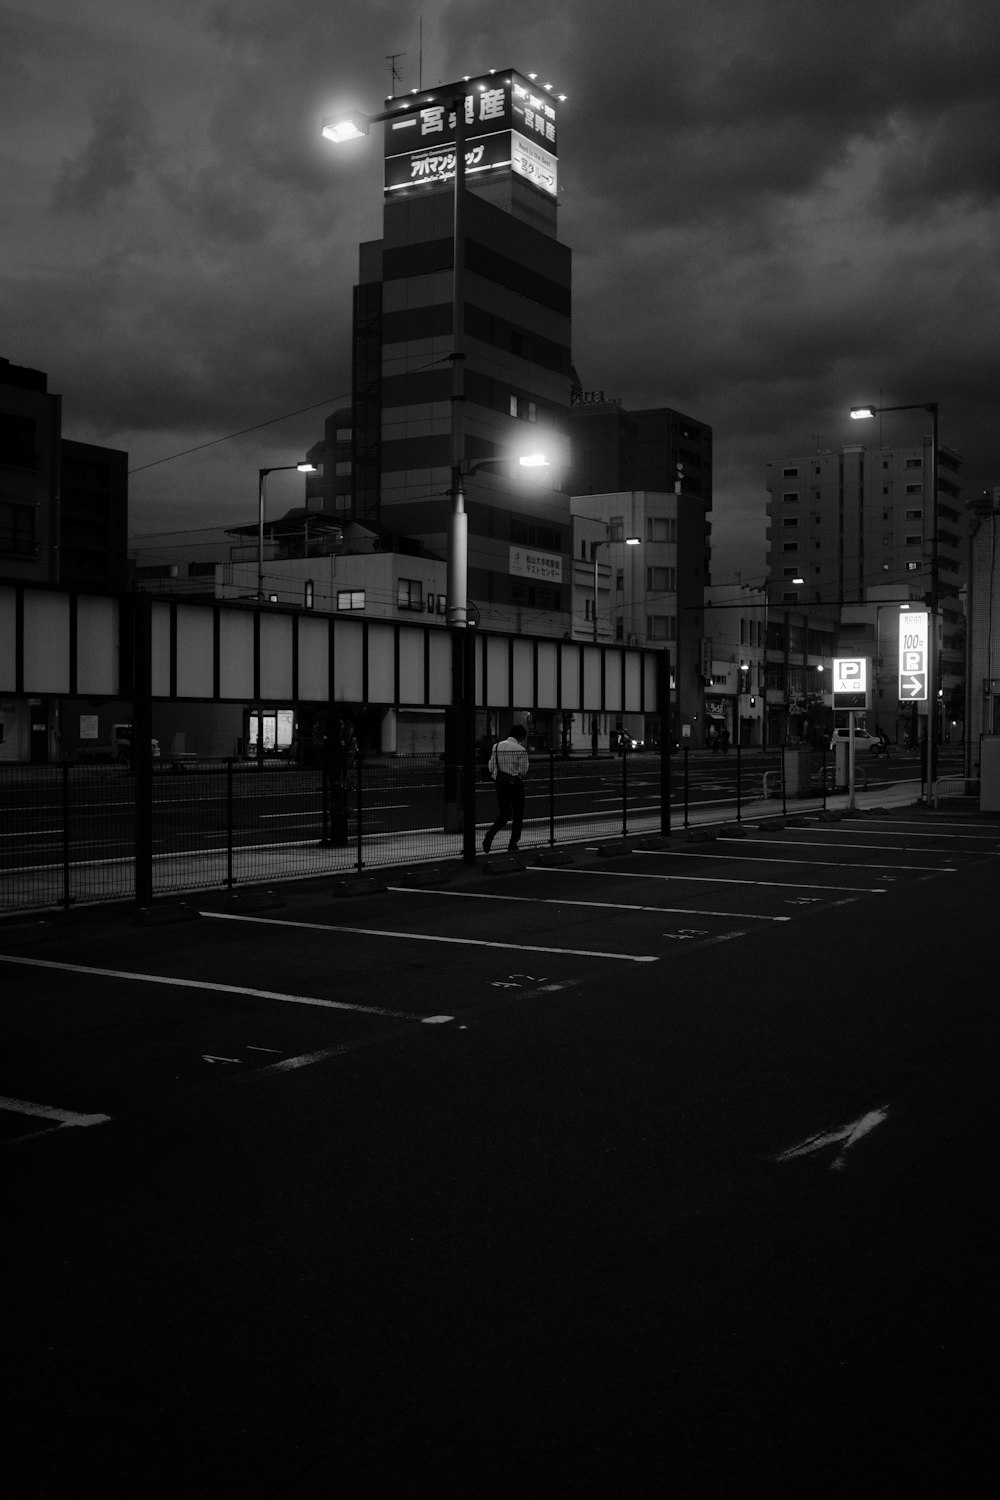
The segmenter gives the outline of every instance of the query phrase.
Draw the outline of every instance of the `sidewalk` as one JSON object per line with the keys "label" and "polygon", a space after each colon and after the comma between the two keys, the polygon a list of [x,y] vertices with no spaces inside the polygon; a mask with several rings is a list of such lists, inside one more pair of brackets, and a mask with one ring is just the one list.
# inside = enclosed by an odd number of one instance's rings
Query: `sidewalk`
{"label": "sidewalk", "polygon": [[[336,846],[313,840],[246,846],[232,850],[232,886],[226,850],[157,856],[154,861],[154,899],[180,898],[190,891],[214,889],[229,891],[325,876],[355,877],[394,869],[406,871],[436,864],[461,864],[462,834],[428,830],[366,836],[359,864],[357,842]],[[922,804],[918,778],[855,793],[853,812],[847,792],[816,796],[804,798],[759,797],[727,805],[694,805],[687,810],[672,803],[670,835],[680,839],[699,829],[703,836],[713,829],[725,837],[743,826],[778,826],[782,818],[818,817],[822,814],[848,816]],[[658,807],[629,814],[625,832],[608,830],[609,817],[571,817],[556,820],[555,841],[550,840],[548,818],[526,821],[521,842],[521,856],[530,860],[547,850],[582,844],[622,845],[661,834]],[[61,864],[0,873],[0,913],[7,916],[63,909],[63,870]],[[71,907],[130,901],[135,890],[132,859],[73,864],[70,874]],[[958,813],[957,801],[976,804],[960,809],[966,815],[978,812],[978,799],[956,798],[944,803],[938,811]]]}

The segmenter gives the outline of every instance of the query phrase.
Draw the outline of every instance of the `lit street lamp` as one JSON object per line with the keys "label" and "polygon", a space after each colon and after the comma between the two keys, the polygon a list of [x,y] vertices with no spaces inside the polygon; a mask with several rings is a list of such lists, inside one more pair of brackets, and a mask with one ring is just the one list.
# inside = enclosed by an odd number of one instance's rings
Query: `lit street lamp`
{"label": "lit street lamp", "polygon": [[[594,574],[593,588],[594,592],[593,609],[593,641],[596,646],[598,642],[598,607],[599,585],[599,549],[603,546],[610,546],[615,539],[610,536],[610,523],[605,523],[607,536],[592,543],[593,552]],[[641,546],[641,539],[635,535],[619,539],[627,546]]]}
{"label": "lit street lamp", "polygon": [[293,470],[304,473],[316,472],[316,466],[308,461],[302,461],[295,464],[269,467],[259,469],[258,494],[258,515],[257,598],[258,602],[264,602],[264,533],[266,490],[266,478],[269,473]]}
{"label": "lit street lamp", "polygon": [[935,622],[938,594],[938,542],[937,529],[938,451],[938,402],[928,402],[891,406],[860,405],[851,408],[850,416],[854,419],[867,419],[882,413],[923,410],[931,414],[930,479],[929,495],[926,472],[924,476],[925,509],[929,511],[930,544],[929,565],[929,586],[926,597],[928,616],[928,639],[926,669],[927,710],[925,775],[926,781],[925,795],[928,805],[931,801],[934,760],[934,711],[936,699],[935,684],[935,649],[936,643]]}
{"label": "lit street lamp", "polygon": [[[463,311],[465,272],[465,156],[467,94],[455,93],[448,101],[454,118],[452,330],[450,445],[450,512],[448,530],[446,589],[448,627],[454,631],[452,661],[452,724],[457,726],[461,783],[461,796],[456,796],[446,730],[446,805],[461,806],[463,860],[471,865],[476,859],[475,660],[468,599],[468,527],[463,478],[496,461],[486,459],[470,465],[465,460],[464,408],[465,404]],[[337,144],[369,134],[370,125],[395,119],[401,114],[435,101],[425,94],[418,100],[394,101],[394,107],[370,116],[357,110],[323,120],[322,135]],[[548,461],[535,453],[519,460],[523,467],[538,467]]]}

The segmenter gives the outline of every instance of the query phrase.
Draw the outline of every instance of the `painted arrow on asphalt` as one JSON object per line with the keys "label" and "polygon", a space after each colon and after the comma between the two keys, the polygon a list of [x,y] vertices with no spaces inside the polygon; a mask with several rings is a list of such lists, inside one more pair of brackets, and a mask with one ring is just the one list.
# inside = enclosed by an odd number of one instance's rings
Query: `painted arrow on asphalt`
{"label": "painted arrow on asphalt", "polygon": [[862,1116],[831,1131],[821,1133],[808,1138],[803,1142],[776,1155],[773,1159],[780,1164],[822,1151],[827,1146],[842,1143],[842,1148],[835,1160],[831,1163],[831,1170],[842,1170],[846,1164],[846,1152],[855,1144],[888,1118],[888,1108],[878,1108],[867,1112]]}

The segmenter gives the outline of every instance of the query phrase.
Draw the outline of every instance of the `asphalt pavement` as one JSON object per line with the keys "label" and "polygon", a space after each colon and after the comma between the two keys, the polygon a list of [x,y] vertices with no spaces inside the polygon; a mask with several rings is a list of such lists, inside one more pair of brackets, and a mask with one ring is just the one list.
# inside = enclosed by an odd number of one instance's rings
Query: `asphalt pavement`
{"label": "asphalt pavement", "polygon": [[534,868],[501,858],[441,879],[338,897],[329,882],[194,903],[203,916],[142,926],[125,909],[0,929],[2,1092],[51,1113],[4,1112],[7,1475],[15,1496],[274,1496],[521,1495],[979,1494],[992,1467],[995,1400],[997,1022],[993,957],[1000,821],[903,805],[835,820],[763,821],[728,839],[697,828],[626,848],[580,843],[565,866]]}

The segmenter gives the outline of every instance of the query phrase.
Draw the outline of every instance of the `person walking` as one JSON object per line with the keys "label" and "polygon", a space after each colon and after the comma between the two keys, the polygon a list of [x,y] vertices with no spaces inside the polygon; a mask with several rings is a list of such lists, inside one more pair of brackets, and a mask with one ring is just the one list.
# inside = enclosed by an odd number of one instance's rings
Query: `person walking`
{"label": "person walking", "polygon": [[489,773],[496,786],[498,809],[493,823],[483,838],[483,852],[488,853],[497,834],[510,821],[511,827],[508,852],[518,851],[522,826],[525,795],[525,779],[529,770],[529,757],[524,745],[526,735],[523,726],[515,725],[507,738],[494,744],[489,761]]}

